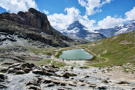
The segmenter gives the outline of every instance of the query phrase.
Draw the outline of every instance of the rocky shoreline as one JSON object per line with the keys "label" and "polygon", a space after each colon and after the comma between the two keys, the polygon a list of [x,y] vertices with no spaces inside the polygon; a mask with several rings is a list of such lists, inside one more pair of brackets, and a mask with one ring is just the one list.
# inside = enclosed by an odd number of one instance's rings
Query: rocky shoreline
{"label": "rocky shoreline", "polygon": [[[0,70],[0,90],[134,90],[135,88],[135,79],[134,74],[129,73],[125,74],[125,72],[120,71],[120,67],[117,66],[117,67],[109,69],[107,68],[102,68],[90,67],[92,68],[76,67],[69,66],[61,67],[57,67],[53,65],[49,65],[37,66],[33,64],[27,63],[8,63],[8,65],[2,66]],[[123,77],[118,75],[122,75],[123,73]],[[113,78],[116,76],[117,76],[117,78]]]}

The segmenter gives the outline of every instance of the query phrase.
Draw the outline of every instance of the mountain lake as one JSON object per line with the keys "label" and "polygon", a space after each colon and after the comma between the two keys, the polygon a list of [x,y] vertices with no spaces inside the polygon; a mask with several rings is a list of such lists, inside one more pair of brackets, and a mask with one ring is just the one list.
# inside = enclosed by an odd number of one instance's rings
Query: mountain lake
{"label": "mountain lake", "polygon": [[70,50],[67,50],[62,52],[62,54],[58,57],[64,60],[89,60],[93,58],[93,55],[87,52],[83,49],[74,49]]}

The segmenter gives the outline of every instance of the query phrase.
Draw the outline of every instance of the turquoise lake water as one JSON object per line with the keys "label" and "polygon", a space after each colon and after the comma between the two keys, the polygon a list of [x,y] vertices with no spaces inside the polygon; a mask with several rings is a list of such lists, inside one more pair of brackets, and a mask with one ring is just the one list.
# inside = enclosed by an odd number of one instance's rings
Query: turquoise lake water
{"label": "turquoise lake water", "polygon": [[66,60],[89,60],[93,58],[93,55],[87,52],[83,49],[71,49],[73,50],[69,50],[63,51],[59,58]]}

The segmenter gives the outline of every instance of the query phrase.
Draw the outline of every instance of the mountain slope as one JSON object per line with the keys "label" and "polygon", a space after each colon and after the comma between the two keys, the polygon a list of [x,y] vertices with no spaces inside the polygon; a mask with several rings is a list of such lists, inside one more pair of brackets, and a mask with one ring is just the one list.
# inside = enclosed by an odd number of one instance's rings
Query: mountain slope
{"label": "mountain slope", "polygon": [[85,25],[84,27],[79,21],[76,21],[74,22],[68,26],[68,27],[65,33],[64,31],[63,33],[68,36],[74,38],[72,39],[83,40],[81,39],[86,40],[92,42],[93,41],[100,40],[104,38],[105,38],[105,36],[99,33],[91,32],[90,33],[87,29],[86,31]]}
{"label": "mountain slope", "polygon": [[95,57],[92,62],[88,63],[91,65],[98,66],[109,66],[118,65],[122,65],[126,63],[130,63],[135,64],[135,31],[127,33],[126,33],[118,35],[119,36],[114,36],[110,38],[105,39],[97,42],[83,45],[79,46],[82,48],[84,48],[88,51],[94,54],[95,56]]}
{"label": "mountain slope", "polygon": [[[34,44],[36,41],[38,42],[37,45],[41,43],[44,44],[41,46],[43,46],[47,45],[56,47],[59,46],[63,47],[65,46],[69,46],[73,41],[73,40],[63,35],[52,27],[49,22],[46,15],[32,8],[30,8],[28,12],[19,12],[18,14],[10,13],[4,13],[0,14],[0,32],[3,32],[0,35],[2,37],[3,37],[3,33],[8,35],[7,36],[7,37],[12,36],[12,40],[13,38],[15,39],[14,42],[18,41],[18,38],[20,42],[21,41],[20,39],[32,41]],[[12,41],[9,39],[5,38],[1,41],[2,44],[5,40]]]}

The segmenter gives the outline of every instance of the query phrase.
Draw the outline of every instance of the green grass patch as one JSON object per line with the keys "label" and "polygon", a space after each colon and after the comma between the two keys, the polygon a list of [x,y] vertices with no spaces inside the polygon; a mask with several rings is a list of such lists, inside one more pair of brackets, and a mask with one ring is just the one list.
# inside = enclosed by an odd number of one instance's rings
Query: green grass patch
{"label": "green grass patch", "polygon": [[64,67],[66,64],[64,62],[52,60],[53,59],[42,59],[44,60],[34,61],[29,61],[27,62],[32,63],[38,66],[45,65],[53,65],[57,67]]}
{"label": "green grass patch", "polygon": [[50,56],[55,54],[56,52],[56,48],[42,48],[30,47],[26,47],[29,51],[34,53],[37,54],[42,54],[49,55]]}
{"label": "green grass patch", "polygon": [[100,67],[112,66],[117,65],[122,65],[128,63],[130,63],[135,64],[135,31],[133,32],[127,33],[116,36],[106,39],[100,41],[87,44],[79,45],[79,47],[83,48],[89,52],[94,54],[96,56],[92,61],[94,62],[90,62],[89,65]]}
{"label": "green grass patch", "polygon": [[[53,55],[58,58],[64,50],[77,49],[81,48],[86,50],[88,52],[94,55],[95,57],[86,64],[89,66],[104,67],[109,66],[122,65],[128,63],[130,63],[135,64],[135,31],[133,32],[127,33],[116,36],[99,41],[86,44],[78,45],[72,47],[62,48],[36,48],[28,47],[28,50],[36,54],[43,53],[41,54]],[[36,63],[41,65],[42,64],[47,64],[51,62],[51,60],[49,60],[43,61],[45,60],[37,62]],[[55,64],[59,66],[63,66],[66,65],[61,62],[52,61],[54,62],[51,64]]]}

